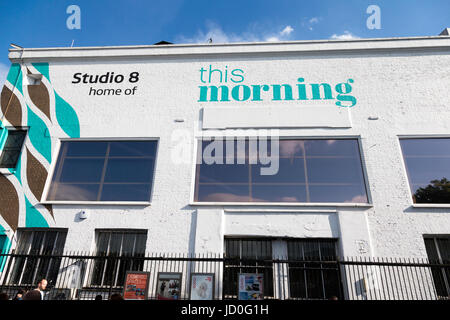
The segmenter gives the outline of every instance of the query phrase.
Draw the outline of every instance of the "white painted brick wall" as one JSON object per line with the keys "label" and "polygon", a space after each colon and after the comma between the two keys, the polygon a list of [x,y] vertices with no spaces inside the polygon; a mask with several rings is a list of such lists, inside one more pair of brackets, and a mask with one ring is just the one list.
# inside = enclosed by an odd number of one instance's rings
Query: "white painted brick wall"
{"label": "white painted brick wall", "polygon": [[[385,51],[381,53],[352,53],[303,54],[284,56],[281,52],[262,56],[240,55],[210,57],[146,58],[122,60],[106,59],[50,60],[50,75],[56,91],[75,108],[80,120],[82,137],[159,137],[160,141],[151,206],[132,207],[88,205],[54,205],[56,226],[69,228],[66,250],[89,250],[93,248],[94,229],[99,228],[148,228],[147,252],[193,252],[195,243],[200,247],[201,239],[211,239],[196,251],[221,251],[223,235],[243,233],[247,224],[251,224],[251,235],[272,236],[309,236],[338,235],[344,229],[348,236],[342,238],[341,248],[346,255],[367,254],[381,256],[426,257],[422,234],[450,234],[450,208],[413,208],[397,135],[450,135],[450,55],[448,50],[434,52],[406,51]],[[328,220],[321,214],[316,231],[305,232],[310,225],[313,214],[304,211],[314,207],[288,207],[295,212],[277,214],[283,207],[261,207],[261,213],[250,217],[246,214],[230,216],[223,212],[222,206],[201,208],[198,219],[194,219],[197,207],[189,206],[191,192],[193,163],[176,165],[170,161],[170,153],[174,145],[171,141],[172,130],[183,128],[189,130],[192,147],[200,109],[228,103],[198,103],[199,69],[211,64],[215,67],[242,68],[245,72],[245,84],[295,84],[298,77],[304,77],[306,83],[326,82],[333,85],[354,78],[353,93],[358,100],[357,104],[351,111],[353,127],[349,129],[280,129],[283,136],[360,136],[373,208],[322,207],[323,210],[336,210]],[[70,84],[74,72],[103,73],[109,71],[126,74],[133,71],[140,71],[137,97],[91,97],[87,95],[89,85]],[[235,106],[255,107],[254,117],[258,117],[257,106],[271,106],[283,113],[283,106],[334,106],[334,101],[274,102],[267,100],[263,102],[229,102]],[[91,214],[88,220],[80,221],[75,217],[81,209],[89,210]],[[366,253],[360,251],[361,241],[371,246]],[[345,225],[351,218],[353,213],[356,223]],[[209,211],[214,218],[202,219]],[[345,215],[345,219],[337,219],[337,212]],[[372,115],[378,116],[380,120],[367,120]],[[278,231],[272,230],[271,225],[280,226]],[[183,123],[175,123],[174,119],[184,119]],[[126,84],[109,87],[126,88]]]}

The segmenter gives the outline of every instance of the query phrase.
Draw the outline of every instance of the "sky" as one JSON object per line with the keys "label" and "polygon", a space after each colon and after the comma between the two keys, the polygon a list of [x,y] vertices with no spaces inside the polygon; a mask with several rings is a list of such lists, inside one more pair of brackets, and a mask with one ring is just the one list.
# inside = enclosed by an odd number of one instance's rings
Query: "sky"
{"label": "sky", "polygon": [[[152,44],[163,40],[175,43],[207,43],[211,37],[213,43],[268,41],[376,38],[388,37],[431,36],[437,35],[445,28],[450,26],[450,0],[294,0],[238,0],[96,0],[68,1],[64,0],[0,0],[0,85],[2,85],[10,65],[8,58],[8,49],[11,43],[27,48],[46,47],[135,45]],[[374,11],[366,11],[372,4],[379,8],[379,24],[377,28],[368,29],[367,20],[373,25]],[[79,19],[74,20],[74,11],[67,8],[74,4],[80,9]]]}

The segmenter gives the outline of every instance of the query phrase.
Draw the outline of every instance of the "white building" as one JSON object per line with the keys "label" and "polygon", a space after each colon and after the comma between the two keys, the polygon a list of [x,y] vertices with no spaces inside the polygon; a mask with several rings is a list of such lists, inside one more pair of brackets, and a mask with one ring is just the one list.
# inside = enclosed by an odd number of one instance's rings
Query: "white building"
{"label": "white building", "polygon": [[[71,251],[100,252],[104,251],[178,253],[224,253],[245,255],[245,245],[252,245],[248,255],[291,256],[307,252],[315,257],[326,253],[331,256],[433,258],[449,259],[450,211],[449,184],[441,179],[450,177],[450,37],[443,35],[429,37],[257,43],[11,49],[9,55],[12,65],[1,95],[1,112],[0,239],[5,251],[41,252],[49,245],[54,252]],[[240,153],[241,141],[251,149]],[[274,152],[268,157],[265,151],[266,146]],[[202,157],[207,163],[196,165]]]}

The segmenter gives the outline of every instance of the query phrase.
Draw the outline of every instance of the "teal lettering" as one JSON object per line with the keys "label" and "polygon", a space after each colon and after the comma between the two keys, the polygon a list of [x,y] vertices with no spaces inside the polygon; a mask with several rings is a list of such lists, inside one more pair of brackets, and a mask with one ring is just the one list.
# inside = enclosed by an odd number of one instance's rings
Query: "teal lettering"
{"label": "teal lettering", "polygon": [[312,99],[315,100],[321,100],[320,87],[323,87],[324,95],[324,99],[333,99],[331,86],[330,85],[326,83],[323,83],[319,85],[317,84],[311,84],[312,92]]}
{"label": "teal lettering", "polygon": [[[239,101],[245,101],[249,99],[251,94],[251,91],[249,87],[245,85],[236,85],[232,90],[232,96],[234,100]],[[242,93],[242,99],[240,99],[240,93],[239,95],[240,90],[238,89],[241,87],[243,88]]]}
{"label": "teal lettering", "polygon": [[223,86],[199,86],[200,90],[200,97],[198,101],[199,102],[207,102],[208,100],[208,87],[210,90],[210,96],[209,101],[218,101],[218,95],[219,87],[221,90],[221,100],[219,101],[230,101],[229,98],[229,90],[227,86],[221,85]]}
{"label": "teal lettering", "polygon": [[[273,101],[280,101],[281,99],[281,85],[276,85],[272,85],[273,91]],[[284,93],[284,100],[293,100],[292,93],[292,88],[291,86],[287,84],[283,84],[282,86],[285,88]]]}

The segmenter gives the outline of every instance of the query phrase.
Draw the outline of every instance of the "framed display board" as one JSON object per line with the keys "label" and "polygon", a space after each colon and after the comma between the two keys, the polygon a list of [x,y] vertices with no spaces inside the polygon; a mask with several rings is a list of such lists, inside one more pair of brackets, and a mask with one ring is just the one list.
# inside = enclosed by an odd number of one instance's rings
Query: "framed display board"
{"label": "framed display board", "polygon": [[158,300],[176,300],[180,299],[182,284],[182,273],[162,273],[158,273],[157,282],[156,293],[155,295]]}
{"label": "framed display board", "polygon": [[150,273],[148,272],[131,271],[127,271],[126,274],[124,287],[123,296],[125,300],[148,300],[148,289],[149,285]]}
{"label": "framed display board", "polygon": [[192,273],[190,280],[190,300],[214,300],[214,285],[215,287],[214,274],[212,273]]}
{"label": "framed display board", "polygon": [[254,273],[239,273],[238,290],[238,300],[262,300],[264,296],[263,295],[263,275]]}

